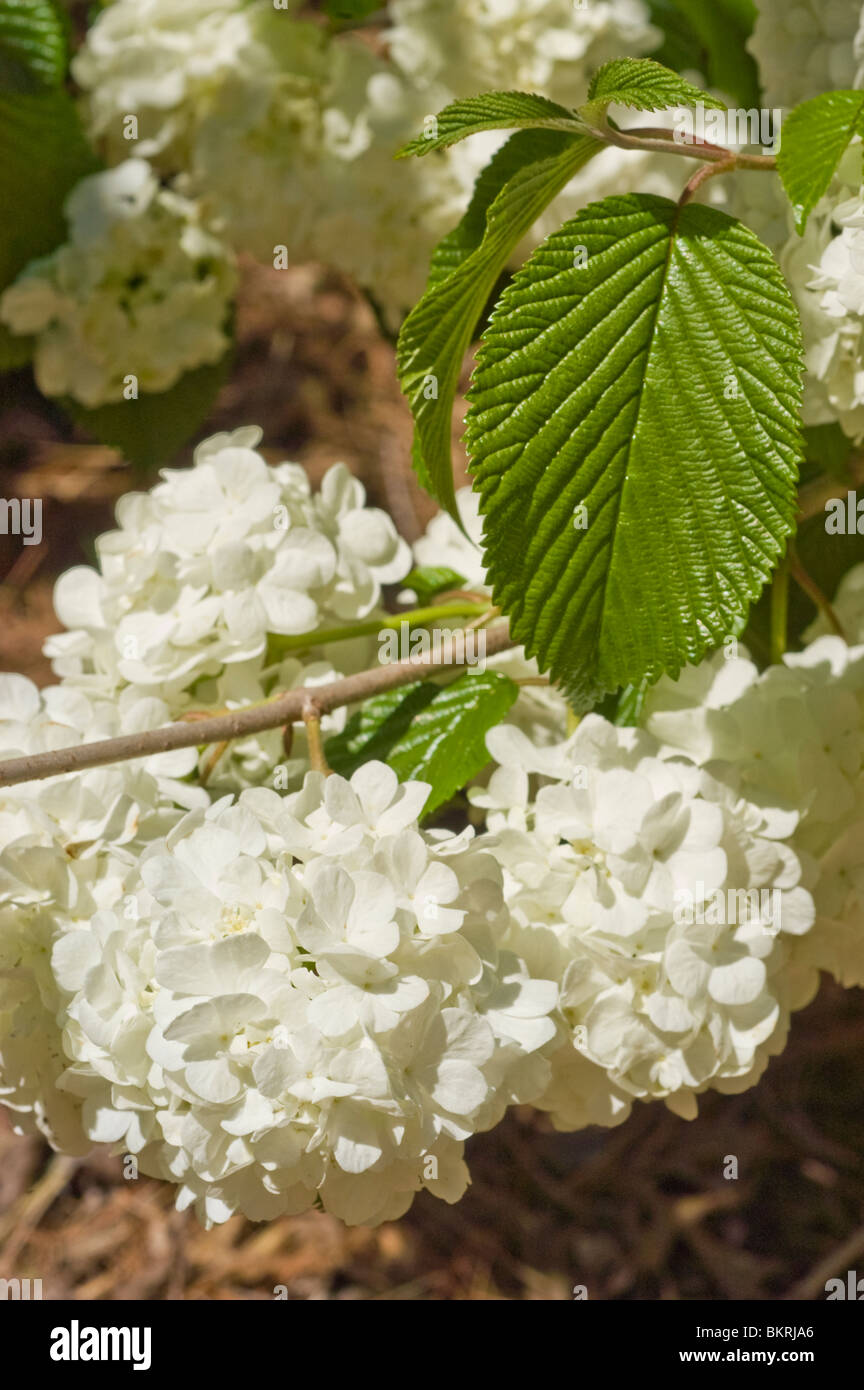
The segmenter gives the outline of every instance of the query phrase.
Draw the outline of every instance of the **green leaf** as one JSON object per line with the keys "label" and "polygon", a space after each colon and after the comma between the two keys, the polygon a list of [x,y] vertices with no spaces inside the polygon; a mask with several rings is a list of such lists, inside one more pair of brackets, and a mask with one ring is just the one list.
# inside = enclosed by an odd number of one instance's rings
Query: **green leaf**
{"label": "green leaf", "polygon": [[343,732],[327,741],[324,753],[332,770],[348,777],[362,764],[374,759],[388,762],[401,781],[418,780],[430,782],[432,788],[423,813],[427,817],[483,769],[490,760],[484,739],[489,730],[502,720],[519,695],[518,686],[502,672],[466,673],[444,687],[424,681],[368,700],[349,720]]}
{"label": "green leaf", "polygon": [[803,233],[810,213],[827,190],[841,158],[854,135],[864,134],[864,91],[831,91],[809,100],[794,109],[783,124],[780,148],[777,155],[777,168],[792,206],[798,233]]}
{"label": "green leaf", "polygon": [[529,131],[514,133],[497,151],[477,177],[469,205],[461,220],[436,246],[431,259],[426,292],[453,273],[482,243],[485,235],[489,209],[507,183],[526,166],[547,154],[557,146],[563,147],[562,137],[551,137]]}
{"label": "green leaf", "polygon": [[98,169],[98,162],[83,134],[74,104],[63,90],[34,93],[0,93],[0,206],[7,211],[0,227],[0,289],[5,288],[30,260],[48,253],[67,237],[62,203],[77,180]]}
{"label": "green leaf", "polygon": [[467,581],[464,577],[448,567],[427,567],[414,568],[403,581],[403,587],[414,591],[417,596],[418,604],[422,607],[428,606],[438,594],[453,590],[463,589]]}
{"label": "green leaf", "polygon": [[666,67],[678,70],[704,71],[707,65],[705,53],[700,39],[691,26],[678,11],[673,0],[648,0],[650,23],[662,33],[661,43],[649,56]]}
{"label": "green leaf", "polygon": [[637,727],[640,723],[649,682],[643,680],[637,684],[630,684],[604,698],[594,710],[610,722],[620,727]]}
{"label": "green leaf", "polygon": [[759,107],[760,89],[757,64],[746,48],[746,41],[752,31],[756,10],[749,0],[673,0],[673,7],[678,13],[678,23],[687,25],[697,36],[703,48],[704,58],[698,65],[705,73],[709,83],[731,96],[746,107]]}
{"label": "green leaf", "polygon": [[517,128],[542,128],[580,133],[582,127],[573,112],[540,95],[515,92],[490,92],[451,103],[434,118],[434,131],[408,142],[397,153],[397,158],[425,155],[432,151],[446,148],[474,134],[484,131]]}
{"label": "green leaf", "polygon": [[604,693],[695,661],[728,633],[758,595],[796,522],[796,477],[800,461],[801,334],[797,314],[776,263],[751,231],[717,210],[646,195],[627,195],[592,204],[538,247],[505,293],[478,352],[466,437],[484,522],[485,558],[496,601],[511,618],[511,634],[563,684],[578,709],[591,708]]}
{"label": "green leaf", "polygon": [[64,80],[68,58],[66,36],[63,21],[51,0],[0,0],[0,92],[29,93],[61,86]]}
{"label": "green leaf", "polygon": [[171,388],[161,393],[142,393],[138,399],[125,400],[88,410],[70,397],[59,402],[73,420],[101,443],[119,450],[125,458],[143,471],[152,471],[169,462],[198,429],[211,411],[219,391],[229,376],[233,353],[230,349],[218,363],[200,367],[183,375]]}
{"label": "green leaf", "polygon": [[[588,135],[572,137],[556,131],[524,131],[515,134],[484,173],[467,214],[433,268],[432,283],[404,323],[399,337],[397,360],[401,386],[410,402],[415,423],[415,464],[420,460],[419,475],[426,489],[459,521],[452,473],[451,452],[452,411],[462,363],[490,293],[518,243],[544,209],[570,179],[604,145]],[[444,260],[449,260],[453,267],[445,276]]]}
{"label": "green leaf", "polygon": [[606,63],[596,73],[590,85],[588,102],[579,109],[579,115],[591,126],[601,122],[609,105],[614,103],[644,111],[658,110],[670,107],[702,105],[707,108],[726,109],[723,102],[683,79],[676,73],[651,59],[622,58]]}

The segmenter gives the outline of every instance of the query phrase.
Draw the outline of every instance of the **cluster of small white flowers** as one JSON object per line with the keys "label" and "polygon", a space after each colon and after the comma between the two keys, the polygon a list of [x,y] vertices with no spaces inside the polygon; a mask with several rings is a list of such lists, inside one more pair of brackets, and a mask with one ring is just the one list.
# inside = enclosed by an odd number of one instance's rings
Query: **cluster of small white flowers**
{"label": "cluster of small white flowers", "polygon": [[[269,0],[134,0],[117,0],[99,11],[72,63],[72,75],[85,93],[89,128],[116,160],[122,158],[136,138],[140,143],[139,152],[146,157],[160,157],[162,167],[176,168],[188,156],[197,127],[212,100],[226,83],[243,83],[244,96],[251,100],[263,81],[275,75],[286,45],[279,45],[279,24],[290,25],[290,46],[297,46],[313,32],[311,26],[296,27],[284,2],[278,12]],[[131,117],[137,124],[137,133],[127,125]],[[292,0],[290,10],[296,10],[300,0]]]}
{"label": "cluster of small white flowers", "polygon": [[837,421],[848,436],[859,440],[864,434],[864,201],[862,197],[862,145],[858,142],[846,152],[832,186],[813,213],[803,237],[792,234],[778,255],[799,307],[804,335],[806,364],[804,422],[813,425]]}
{"label": "cluster of small white flowers", "polygon": [[179,1184],[178,1206],[194,1204],[207,1225],[238,1211],[256,1220],[305,1210],[317,1202],[349,1223],[376,1222],[401,1215],[422,1187],[455,1202],[468,1182],[461,1149],[467,1136],[498,1121],[508,1101],[537,1089],[547,1069],[537,1053],[554,1035],[555,983],[530,977],[521,963],[498,946],[507,920],[497,863],[464,836],[421,834],[415,821],[429,790],[422,782],[400,785],[389,767],[370,762],[348,781],[311,772],[301,792],[285,798],[260,788],[189,814],[166,838],[150,846],[126,886],[126,910],[104,910],[60,933],[50,963],[65,1005],[63,1045],[70,1062],[59,1087],[80,1100],[82,1127],[91,1141],[117,1143],[138,1157],[141,1170]]}
{"label": "cluster of small white flowers", "polygon": [[[185,810],[208,804],[207,793],[184,780],[196,764],[195,750],[184,750],[2,790],[0,798],[0,1101],[18,1115],[19,1128],[38,1128],[62,1151],[80,1153],[89,1147],[70,1096],[57,1088],[58,1077],[69,1063],[62,1050],[62,1010],[50,967],[51,944],[60,928],[88,922],[98,910],[117,904],[125,878],[147,842],[168,832]],[[56,685],[41,695],[24,676],[0,675],[0,758],[33,754],[160,725],[168,718],[165,706],[158,699],[121,700],[118,704],[94,703],[81,691]]]}
{"label": "cluster of small white flowers", "polygon": [[862,57],[860,36],[864,25],[864,7],[855,0],[757,0],[757,15],[753,35],[747,45],[759,64],[764,103],[771,107],[790,108],[827,90],[846,89],[860,85]]}
{"label": "cluster of small white flowers", "polygon": [[70,396],[90,407],[138,394],[168,390],[188,369],[220,360],[228,347],[226,324],[236,283],[233,252],[203,223],[198,204],[160,188],[157,178],[146,161],[131,158],[113,169],[81,180],[64,205],[70,231],[69,241],[53,253],[30,263],[0,298],[0,320],[18,334],[35,336],[34,369],[39,388],[51,396]]}
{"label": "cluster of small white flowers", "polygon": [[[151,492],[126,494],[117,505],[117,529],[96,539],[98,568],[76,567],[60,577],[55,589],[55,610],[67,630],[48,639],[45,650],[62,682],[104,700],[157,697],[173,719],[193,710],[235,708],[264,700],[269,693],[327,681],[375,663],[375,635],[327,645],[310,634],[353,626],[380,613],[381,585],[399,582],[410,568],[411,552],[383,511],[365,506],[365,490],[343,464],[331,466],[314,494],[302,466],[290,462],[271,467],[256,449],[262,433],[255,426],[212,437],[197,447],[192,468],[166,471]],[[289,781],[305,768],[301,738],[290,762],[281,757],[280,733],[241,740],[220,764],[215,786],[260,780],[265,768],[284,762]],[[295,659],[278,646],[310,633]],[[331,717],[327,729],[340,727],[344,715]]]}
{"label": "cluster of small white flowers", "polygon": [[[149,157],[214,219],[232,245],[267,263],[284,254],[292,261],[321,260],[342,268],[368,290],[393,328],[420,296],[433,246],[457,222],[468,202],[475,178],[503,135],[393,168],[392,155],[401,144],[422,132],[429,117],[455,98],[494,88],[544,91],[571,107],[584,100],[592,71],[610,57],[646,52],[660,39],[641,0],[606,0],[581,7],[568,0],[497,1],[476,7],[459,0],[398,0],[391,8],[392,24],[382,35],[389,54],[381,57],[352,34],[329,38],[319,26],[296,18],[296,3],[275,10],[269,0],[222,0],[215,6],[187,0],[179,7],[164,0],[117,0],[97,17],[72,68],[85,93],[90,130],[111,159],[133,150]],[[668,158],[607,150],[598,159],[595,178],[578,177],[526,248],[591,198],[636,187],[676,196],[681,187]],[[130,144],[130,116],[137,120],[137,143]]]}
{"label": "cluster of small white flowers", "polygon": [[538,91],[567,106],[575,106],[584,96],[591,73],[611,58],[644,54],[659,43],[660,33],[649,24],[648,7],[639,0],[594,0],[588,4],[574,4],[569,0],[431,0],[393,0],[389,7],[394,23],[386,33],[394,60],[417,84],[429,88],[442,87],[461,98],[485,90]]}
{"label": "cluster of small white flowers", "polygon": [[[785,1042],[791,1012],[811,999],[822,968],[849,984],[864,980],[864,651],[818,633],[809,648],[760,676],[749,661],[720,655],[649,692],[643,730],[621,730],[592,714],[566,738],[566,707],[555,690],[527,687],[511,720],[489,733],[493,774],[468,792],[483,833],[418,829],[429,788],[369,762],[349,780],[312,771],[286,796],[264,786],[281,754],[280,733],[247,739],[210,788],[196,780],[196,749],[10,788],[0,797],[0,1101],[67,1153],[105,1142],[137,1155],[141,1171],[171,1181],[207,1224],[240,1212],[258,1220],[319,1205],[350,1223],[396,1218],[422,1187],[454,1202],[467,1184],[462,1145],[517,1101],[539,1105],[561,1129],[620,1122],[636,1099],[662,1099],[680,1115],[693,1116],[700,1092],[750,1087]],[[166,471],[154,490],[122,500],[116,530],[98,541],[99,568],[74,570],[57,584],[58,611],[71,629],[48,642],[62,683],[41,696],[20,676],[0,680],[0,753],[8,757],[154,727],[211,701],[235,707],[279,689],[332,677],[331,655],[345,643],[317,644],[279,662],[267,645],[378,616],[382,585],[404,579],[412,557],[387,518],[363,506],[363,489],[338,465],[314,495],[297,464],[267,465],[251,428],[206,441],[189,471]],[[486,589],[479,548],[442,515],[415,548],[416,562],[454,568],[475,589]],[[837,602],[853,636],[859,636],[863,568],[849,576]],[[458,506],[469,537],[480,538],[476,499],[462,491]],[[359,666],[374,664],[374,638],[349,641]],[[520,652],[501,658],[511,675],[529,668]],[[294,786],[307,768],[302,748],[292,765]]]}
{"label": "cluster of small white flowers", "polygon": [[291,261],[323,260],[341,267],[369,289],[395,327],[420,294],[431,249],[460,216],[470,191],[464,174],[444,156],[404,167],[397,178],[391,161],[397,147],[421,127],[428,107],[412,80],[351,35],[331,41],[319,26],[295,18],[293,5],[275,10],[269,0],[223,0],[216,8],[190,0],[181,9],[159,0],[117,0],[96,19],[74,64],[75,76],[86,92],[91,132],[112,157],[129,150],[128,117],[137,117],[140,152],[148,155],[214,218],[234,247],[272,264],[283,246]]}
{"label": "cluster of small white flowers", "polygon": [[[805,650],[760,673],[748,659],[717,655],[696,668],[687,668],[677,682],[662,679],[647,696],[645,726],[660,740],[665,757],[686,757],[757,804],[788,808],[798,819],[789,843],[803,865],[802,885],[814,896],[817,922],[797,952],[801,966],[830,971],[845,985],[864,983],[864,646],[849,646],[837,636],[817,636]],[[842,607],[851,619],[860,609],[861,569],[848,577]]]}
{"label": "cluster of small white flowers", "polygon": [[796,825],[795,812],[749,800],[690,765],[662,760],[659,743],[643,731],[623,730],[592,714],[563,746],[539,749],[517,729],[496,728],[487,739],[499,766],[486,788],[469,794],[486,812],[490,834],[483,841],[503,866],[506,898],[515,922],[505,940],[533,972],[559,981],[564,1040],[551,1056],[552,1077],[545,1093],[532,1103],[550,1111],[557,1127],[576,1128],[591,1122],[610,1124],[624,1118],[633,1098],[660,1098],[681,1115],[695,1115],[697,1094],[709,1087],[727,1091],[754,1085],[771,1054],[784,1046],[790,1008],[799,1007],[812,993],[814,973],[796,962],[789,944],[813,924],[813,901],[799,882],[803,869],[786,841]]}

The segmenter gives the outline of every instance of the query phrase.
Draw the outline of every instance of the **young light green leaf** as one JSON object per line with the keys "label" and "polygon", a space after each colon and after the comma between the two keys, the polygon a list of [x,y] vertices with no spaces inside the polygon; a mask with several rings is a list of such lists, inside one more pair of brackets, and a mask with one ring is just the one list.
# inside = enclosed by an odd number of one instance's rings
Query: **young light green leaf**
{"label": "young light green leaf", "polygon": [[[516,246],[551,200],[603,144],[589,136],[571,137],[556,131],[523,131],[512,137],[481,178],[471,207],[436,264],[433,260],[432,283],[406,320],[399,335],[397,360],[401,386],[410,402],[415,423],[415,466],[425,487],[458,522],[451,458],[452,410],[463,360],[490,294]],[[445,260],[454,267],[445,275]]]}
{"label": "young light green leaf", "polygon": [[758,594],[795,525],[797,476],[800,459],[801,336],[797,313],[775,261],[752,232],[716,209],[630,194],[591,205],[544,242],[517,274],[496,310],[478,353],[466,436],[484,521],[485,558],[496,601],[510,617],[512,635],[565,686],[579,709],[591,708],[609,690],[678,670],[728,633]]}
{"label": "young light green leaf", "polygon": [[490,761],[485,742],[487,732],[502,720],[518,696],[518,686],[503,673],[491,670],[481,673],[469,672],[442,688],[431,682],[422,682],[372,698],[349,720],[344,732],[328,740],[324,751],[331,769],[349,777],[360,765],[374,759],[388,762],[402,782],[411,779],[430,782],[432,788],[422,814],[428,815],[449,799]]}
{"label": "young light green leaf", "polygon": [[725,103],[686,81],[673,71],[651,59],[622,58],[606,63],[596,73],[590,85],[588,102],[579,109],[578,113],[589,126],[596,126],[602,121],[609,105],[614,103],[643,111],[658,110],[671,107],[689,107],[700,105],[709,108],[725,110]]}
{"label": "young light green leaf", "polygon": [[542,128],[580,133],[582,126],[573,112],[540,95],[517,92],[489,92],[451,103],[429,122],[429,131],[404,145],[397,153],[397,158],[426,155],[432,151],[444,149],[472,135],[483,131],[519,128]]}
{"label": "young light green leaf", "polygon": [[453,590],[459,590],[465,587],[466,581],[464,577],[448,567],[435,567],[427,566],[413,569],[402,582],[404,588],[412,590],[416,594],[418,604],[422,607],[428,606],[438,594]]}
{"label": "young light green leaf", "polygon": [[826,92],[796,107],[783,124],[780,148],[777,155],[777,168],[792,206],[798,233],[803,233],[810,213],[827,190],[841,158],[854,135],[864,135],[864,92],[850,90]]}
{"label": "young light green leaf", "polygon": [[60,86],[64,80],[67,62],[67,48],[65,27],[58,11],[50,0],[0,0],[0,92],[30,93]]}

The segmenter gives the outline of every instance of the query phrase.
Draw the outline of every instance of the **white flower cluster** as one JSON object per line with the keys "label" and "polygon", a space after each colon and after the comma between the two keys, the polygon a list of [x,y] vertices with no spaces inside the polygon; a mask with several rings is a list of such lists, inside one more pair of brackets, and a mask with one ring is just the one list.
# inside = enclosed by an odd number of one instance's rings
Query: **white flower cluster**
{"label": "white flower cluster", "polygon": [[310,773],[301,793],[284,798],[260,788],[188,815],[166,838],[150,846],[126,886],[126,910],[104,910],[59,934],[50,963],[64,1002],[63,1046],[70,1061],[59,1087],[79,1099],[85,1134],[138,1155],[141,1170],[179,1184],[178,1206],[194,1203],[205,1223],[220,1222],[238,1210],[255,1220],[301,1211],[317,1202],[349,1223],[382,1221],[401,1215],[422,1187],[455,1202],[468,1182],[461,1148],[468,1135],[497,1122],[509,1100],[535,1088],[546,1067],[534,1054],[554,1035],[555,983],[530,979],[521,963],[498,947],[507,920],[496,862],[464,837],[422,835],[415,822],[429,789],[419,782],[399,786],[389,767],[370,762],[350,780]]}
{"label": "white flower cluster", "polygon": [[[459,0],[396,0],[383,38],[389,54],[382,57],[352,34],[329,38],[321,27],[296,18],[296,3],[275,9],[270,0],[220,0],[215,6],[198,0],[117,0],[98,15],[72,67],[85,93],[90,130],[113,160],[133,150],[153,159],[165,176],[178,176],[181,191],[199,200],[233,246],[267,263],[286,253],[291,261],[320,260],[339,266],[368,290],[393,328],[423,291],[431,250],[464,212],[478,171],[504,137],[473,141],[450,152],[394,167],[393,153],[449,101],[485,88],[542,90],[571,106],[585,98],[591,72],[610,57],[644,52],[659,41],[642,0],[607,0],[580,7],[567,0],[496,0],[472,7]],[[655,192],[677,192],[672,161],[609,150],[598,159],[595,182],[579,176],[561,203],[559,221],[594,197],[639,186]],[[130,146],[130,117],[136,121],[138,144]],[[544,223],[530,245],[550,230]]]}
{"label": "white flower cluster", "polygon": [[283,36],[289,23],[291,46],[302,51],[299,71],[315,46],[315,32],[310,25],[295,26],[287,4],[280,4],[279,14],[268,0],[137,0],[134,4],[116,0],[98,13],[72,63],[73,78],[86,93],[90,129],[117,160],[137,138],[143,157],[161,157],[162,168],[187,158],[202,116],[227,82],[251,99],[262,80],[277,74],[279,58],[285,56],[286,44],[278,45],[280,23]]}
{"label": "white flower cluster", "polygon": [[442,156],[396,172],[392,155],[422,124],[427,107],[411,80],[352,36],[330,41],[320,27],[295,18],[296,5],[275,8],[269,0],[223,0],[217,7],[189,0],[180,8],[166,0],[118,0],[98,16],[73,67],[77,80],[86,89],[91,132],[115,158],[128,146],[126,122],[136,116],[141,152],[152,157],[167,176],[180,175],[181,190],[198,199],[234,246],[272,264],[283,246],[292,261],[318,259],[340,266],[372,291],[395,326],[420,294],[433,245],[460,217],[470,191],[457,167]]}
{"label": "white flower cluster", "polygon": [[753,34],[748,45],[759,65],[764,103],[770,107],[790,108],[827,90],[848,88],[861,85],[864,35],[864,7],[856,0],[757,0],[757,15]]}
{"label": "white flower cluster", "polygon": [[[171,720],[192,710],[234,708],[262,701],[271,693],[327,681],[375,662],[375,636],[328,644],[315,639],[317,632],[350,629],[380,614],[381,585],[399,582],[410,568],[411,552],[383,511],[365,506],[365,490],[341,463],[329,468],[315,494],[301,465],[285,462],[271,468],[256,448],[262,431],[252,427],[209,438],[197,448],[191,469],[163,470],[162,479],[149,493],[129,493],[117,504],[117,529],[96,539],[98,569],[79,566],[62,575],[55,588],[55,608],[67,631],[48,639],[45,649],[63,683],[106,701],[158,697]],[[211,786],[237,785],[259,780],[279,762],[291,781],[306,769],[302,735],[286,763],[279,731],[239,741],[220,765]],[[297,648],[297,659],[280,651],[280,640]],[[341,727],[338,715],[327,722],[327,730]]]}
{"label": "white flower cluster", "polygon": [[[798,820],[789,842],[802,864],[802,884],[814,897],[817,923],[800,948],[799,963],[832,972],[844,985],[864,984],[864,647],[848,645],[836,636],[819,636],[800,654],[786,654],[782,665],[771,666],[760,675],[750,660],[717,655],[697,668],[687,668],[676,684],[662,679],[647,696],[645,724],[662,745],[663,757],[688,758],[759,806],[786,807]],[[847,576],[843,609],[860,612],[861,568]]]}
{"label": "white flower cluster", "polygon": [[[208,804],[207,792],[184,781],[196,763],[195,750],[185,750],[0,790],[0,1100],[20,1116],[20,1125],[37,1127],[62,1151],[82,1153],[90,1147],[70,1098],[56,1084],[68,1061],[62,1050],[60,1002],[50,968],[51,944],[58,929],[88,922],[99,909],[114,906],[143,845],[168,831],[187,809]],[[94,703],[81,691],[56,685],[41,696],[31,682],[17,675],[0,675],[0,758],[34,754],[161,725],[169,714],[159,699],[121,699],[118,704]]]}
{"label": "white flower cluster", "polygon": [[639,0],[598,0],[589,4],[574,4],[569,0],[428,0],[392,0],[389,9],[394,23],[387,33],[391,52],[398,65],[420,86],[445,88],[460,98],[486,90],[538,91],[569,107],[583,100],[590,74],[611,58],[642,55],[658,44],[661,35],[648,22],[648,7]]}
{"label": "white flower cluster", "polygon": [[142,159],[130,159],[111,170],[84,178],[71,192],[65,206],[70,240],[50,255],[31,262],[0,298],[0,320],[16,333],[35,336],[34,367],[37,382],[46,395],[70,396],[90,407],[144,392],[165,391],[191,368],[218,361],[228,348],[226,325],[236,281],[233,253],[202,221],[198,204],[162,189],[150,166]]}
{"label": "white flower cluster", "polygon": [[497,728],[488,739],[499,766],[485,790],[470,793],[475,804],[486,809],[490,834],[485,841],[504,869],[505,893],[514,921],[506,941],[532,971],[559,982],[563,1042],[551,1055],[552,1079],[535,1104],[550,1111],[557,1127],[571,1129],[593,1122],[611,1124],[625,1117],[633,1098],[662,1098],[681,1115],[695,1115],[697,1094],[709,1087],[729,1091],[755,1084],[769,1056],[784,1046],[790,1008],[800,1007],[812,993],[813,972],[797,964],[789,945],[813,923],[813,901],[800,883],[803,868],[785,840],[796,826],[795,812],[750,800],[706,775],[697,766],[662,760],[659,742],[642,731],[620,730],[592,714],[561,747],[539,749],[516,729]]}
{"label": "white flower cluster", "polygon": [[[539,686],[488,739],[495,771],[468,793],[482,833],[418,829],[429,787],[369,762],[349,780],[308,771],[300,750],[287,796],[263,786],[282,750],[253,739],[206,788],[193,749],[23,785],[0,795],[0,1102],[68,1153],[104,1142],[137,1155],[141,1170],[178,1185],[178,1200],[212,1224],[240,1211],[257,1220],[318,1205],[352,1223],[396,1218],[422,1187],[456,1201],[468,1180],[461,1149],[467,1137],[496,1123],[511,1102],[535,1103],[561,1128],[620,1122],[636,1099],[659,1099],[689,1117],[704,1090],[736,1091],[754,1084],[785,1041],[791,1012],[812,998],[821,968],[850,984],[864,980],[864,650],[818,634],[806,651],[759,675],[748,660],[717,657],[651,689],[642,730],[621,730],[592,714],[568,737],[561,697]],[[21,677],[0,680],[0,753],[7,757],[157,726],[204,703],[238,704],[333,674],[327,644],[300,650],[290,672],[267,648],[335,624],[359,629],[354,658],[373,665],[363,623],[377,620],[381,585],[403,579],[412,556],[343,468],[332,469],[315,495],[296,464],[266,465],[252,429],[202,444],[193,466],[120,503],[117,530],[98,541],[99,569],[73,571],[58,583],[58,610],[71,629],[49,641],[61,684],[41,696]],[[479,550],[441,517],[417,546],[416,561],[454,567],[475,588],[485,584]],[[851,575],[837,602],[858,637],[864,569]],[[459,506],[469,534],[478,534],[476,504],[463,492]]]}
{"label": "white flower cluster", "polygon": [[813,213],[803,237],[792,234],[780,252],[780,261],[798,303],[804,332],[806,365],[804,417],[806,424],[839,423],[846,434],[857,440],[864,436],[864,203],[861,143],[856,143],[846,152],[832,186]]}

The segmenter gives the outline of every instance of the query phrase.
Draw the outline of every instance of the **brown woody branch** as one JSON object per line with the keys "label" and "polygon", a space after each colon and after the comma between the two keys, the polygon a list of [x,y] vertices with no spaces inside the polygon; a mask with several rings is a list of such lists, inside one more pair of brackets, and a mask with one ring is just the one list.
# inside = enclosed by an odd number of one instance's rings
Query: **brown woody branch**
{"label": "brown woody branch", "polygon": [[[463,658],[446,661],[428,657],[384,665],[317,687],[300,687],[263,704],[211,717],[174,723],[160,728],[91,743],[0,761],[0,788],[184,748],[223,743],[329,713],[334,710],[433,675],[466,666]],[[487,631],[485,655],[492,656],[515,646],[505,622]]]}

